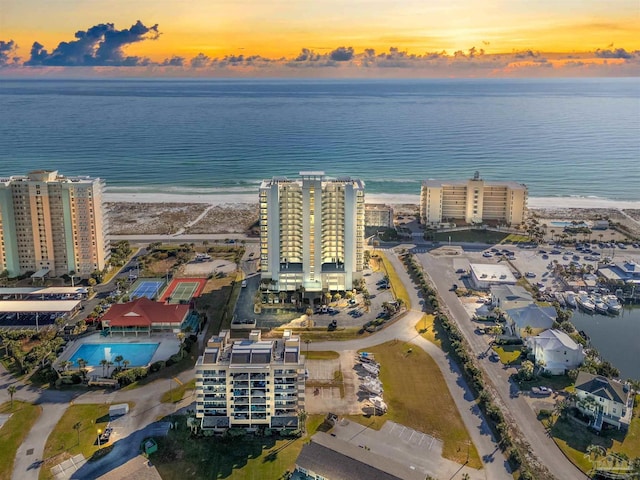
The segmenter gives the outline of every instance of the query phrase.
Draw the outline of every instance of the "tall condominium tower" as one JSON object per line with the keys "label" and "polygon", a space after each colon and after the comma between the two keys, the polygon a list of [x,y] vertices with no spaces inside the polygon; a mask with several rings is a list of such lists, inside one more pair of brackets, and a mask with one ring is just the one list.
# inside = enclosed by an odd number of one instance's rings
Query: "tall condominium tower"
{"label": "tall condominium tower", "polygon": [[486,181],[481,178],[478,171],[472,179],[461,181],[451,181],[425,180],[422,185],[420,203],[420,215],[422,223],[428,225],[436,225],[443,222],[458,221],[470,224],[492,221],[514,225],[520,224],[524,221],[527,202],[527,185],[511,182]]}
{"label": "tall condominium tower", "polygon": [[86,277],[96,270],[101,270],[106,266],[110,253],[102,195],[104,184],[102,180],[88,177],[65,177],[54,171],[32,171],[27,176],[14,176],[0,179],[0,270],[7,270],[11,276],[32,272],[57,276],[73,272]]}
{"label": "tall condominium tower", "polygon": [[353,289],[353,281],[361,277],[363,268],[364,230],[365,223],[364,184],[361,180],[348,178],[326,178],[324,172],[300,172],[300,179],[275,178],[261,182],[259,195],[261,238],[261,276],[264,281],[271,281],[269,289],[279,291],[293,291],[301,287],[307,292],[337,291]]}

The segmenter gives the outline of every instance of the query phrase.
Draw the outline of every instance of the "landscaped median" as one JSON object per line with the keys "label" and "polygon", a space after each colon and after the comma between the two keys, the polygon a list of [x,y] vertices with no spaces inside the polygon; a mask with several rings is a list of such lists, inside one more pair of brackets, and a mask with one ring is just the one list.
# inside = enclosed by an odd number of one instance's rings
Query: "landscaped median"
{"label": "landscaped median", "polygon": [[374,266],[380,271],[383,271],[388,276],[392,291],[396,299],[402,300],[403,303],[407,310],[411,310],[411,302],[407,291],[403,283],[400,279],[395,269],[384,253],[380,252],[376,252],[374,256],[370,259],[374,262]]}
{"label": "landscaped median", "polygon": [[[398,341],[393,341],[367,349],[381,365],[380,378],[384,387],[384,400],[388,406],[388,413],[382,416],[367,419],[367,425],[378,430],[387,419],[433,436],[443,441],[443,457],[464,464],[468,460],[467,465],[473,468],[482,468],[482,463],[459,413],[440,370],[435,361],[420,348]],[[362,422],[362,417],[350,417],[355,420]]]}
{"label": "landscaped median", "polygon": [[24,440],[42,412],[42,407],[15,400],[0,405],[0,414],[7,415],[12,415],[0,429],[0,480],[8,480],[12,478],[14,462],[17,450]]}

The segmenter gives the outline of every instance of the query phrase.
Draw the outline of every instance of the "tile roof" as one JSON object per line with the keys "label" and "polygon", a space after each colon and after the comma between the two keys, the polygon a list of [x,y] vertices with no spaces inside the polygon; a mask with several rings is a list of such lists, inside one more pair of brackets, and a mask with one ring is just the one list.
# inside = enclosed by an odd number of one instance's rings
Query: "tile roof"
{"label": "tile roof", "polygon": [[140,297],[130,302],[112,305],[103,317],[103,321],[109,321],[109,326],[141,326],[146,327],[158,323],[169,323],[179,325],[183,322],[189,312],[189,306],[182,304],[167,304],[156,302],[145,297]]}

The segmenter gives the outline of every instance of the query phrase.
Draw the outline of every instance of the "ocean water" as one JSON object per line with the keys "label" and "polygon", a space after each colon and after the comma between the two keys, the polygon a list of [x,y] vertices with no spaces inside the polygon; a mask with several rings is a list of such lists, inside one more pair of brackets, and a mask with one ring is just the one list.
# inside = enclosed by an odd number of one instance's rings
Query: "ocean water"
{"label": "ocean water", "polygon": [[324,170],[328,175],[361,177],[366,183],[368,193],[419,194],[420,182],[425,178],[457,179],[470,178],[477,169],[486,180],[514,180],[528,185],[531,197],[593,196],[618,200],[640,200],[640,83],[638,79],[316,80],[102,80],[0,79],[0,175],[23,174],[34,169],[57,169],[65,175],[88,175],[104,177],[111,192],[226,193],[255,193],[260,180],[274,176],[295,176],[302,170]]}

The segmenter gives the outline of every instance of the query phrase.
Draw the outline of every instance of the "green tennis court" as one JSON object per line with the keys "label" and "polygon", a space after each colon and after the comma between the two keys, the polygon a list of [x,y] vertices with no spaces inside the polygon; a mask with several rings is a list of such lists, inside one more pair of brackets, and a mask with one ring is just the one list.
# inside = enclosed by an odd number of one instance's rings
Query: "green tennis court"
{"label": "green tennis court", "polygon": [[179,303],[182,301],[188,301],[193,297],[197,290],[200,285],[198,282],[179,282],[175,287],[167,296],[167,300],[171,300],[167,303]]}

